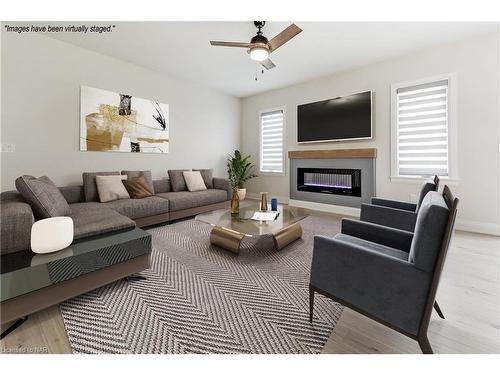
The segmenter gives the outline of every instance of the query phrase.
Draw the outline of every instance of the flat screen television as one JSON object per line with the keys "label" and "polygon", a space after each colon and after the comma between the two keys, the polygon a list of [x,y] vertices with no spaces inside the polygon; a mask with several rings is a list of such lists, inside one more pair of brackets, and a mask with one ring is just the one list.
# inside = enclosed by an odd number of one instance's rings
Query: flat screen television
{"label": "flat screen television", "polygon": [[372,91],[364,92],[322,101],[300,105],[297,107],[298,143],[315,142],[322,142],[361,139],[368,139],[372,138]]}

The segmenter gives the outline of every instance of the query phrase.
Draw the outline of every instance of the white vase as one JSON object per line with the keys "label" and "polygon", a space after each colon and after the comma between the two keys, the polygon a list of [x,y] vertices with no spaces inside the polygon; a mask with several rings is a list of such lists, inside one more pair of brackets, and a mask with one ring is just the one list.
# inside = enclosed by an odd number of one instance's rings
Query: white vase
{"label": "white vase", "polygon": [[53,218],[43,219],[35,222],[31,229],[31,247],[32,251],[38,254],[42,254],[49,253],[64,249],[72,243],[74,231],[73,226],[73,220],[69,217],[51,217]]}
{"label": "white vase", "polygon": [[246,188],[240,188],[242,189],[238,189],[237,191],[239,199],[239,201],[241,201],[245,199],[246,195]]}

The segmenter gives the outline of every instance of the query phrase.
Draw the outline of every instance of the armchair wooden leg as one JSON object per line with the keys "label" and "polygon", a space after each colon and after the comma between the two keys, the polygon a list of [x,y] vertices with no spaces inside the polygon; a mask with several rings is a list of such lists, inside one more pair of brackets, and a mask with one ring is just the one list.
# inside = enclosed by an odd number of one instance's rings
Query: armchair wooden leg
{"label": "armchair wooden leg", "polygon": [[423,354],[433,354],[433,351],[429,341],[426,335],[418,338],[418,342]]}
{"label": "armchair wooden leg", "polygon": [[444,315],[437,302],[438,301],[434,301],[434,308],[441,319],[445,319]]}
{"label": "armchair wooden leg", "polygon": [[309,285],[309,320],[311,324],[313,320],[314,299],[314,290],[311,285],[310,287]]}

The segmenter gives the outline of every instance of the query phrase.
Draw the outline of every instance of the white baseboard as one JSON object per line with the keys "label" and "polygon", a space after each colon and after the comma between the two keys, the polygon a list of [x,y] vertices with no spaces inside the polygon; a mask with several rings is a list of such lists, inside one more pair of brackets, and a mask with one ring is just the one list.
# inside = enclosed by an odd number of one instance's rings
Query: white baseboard
{"label": "white baseboard", "polygon": [[487,234],[491,235],[500,236],[500,225],[493,223],[474,221],[468,220],[458,219],[456,220],[455,229],[459,230],[477,233]]}
{"label": "white baseboard", "polygon": [[349,216],[358,217],[360,216],[360,209],[351,207],[334,205],[314,202],[289,199],[289,205],[292,206],[310,209],[320,211]]}

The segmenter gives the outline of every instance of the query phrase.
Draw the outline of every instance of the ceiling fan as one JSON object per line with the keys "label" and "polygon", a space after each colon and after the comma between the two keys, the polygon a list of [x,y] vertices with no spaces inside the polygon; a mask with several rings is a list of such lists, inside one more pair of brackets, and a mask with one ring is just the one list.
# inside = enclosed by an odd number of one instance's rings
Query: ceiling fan
{"label": "ceiling fan", "polygon": [[263,34],[261,30],[265,26],[265,21],[254,21],[254,25],[258,28],[257,35],[253,37],[249,43],[241,42],[209,41],[212,46],[234,47],[247,48],[251,59],[258,62],[267,69],[271,69],[275,67],[275,65],[269,58],[269,54],[277,49],[301,32],[303,30],[294,24],[289,26],[269,41]]}

